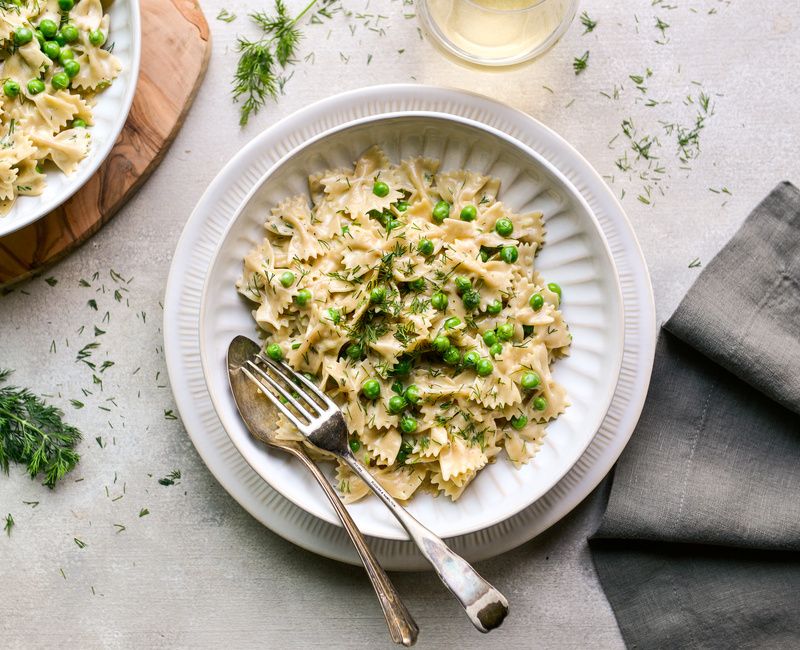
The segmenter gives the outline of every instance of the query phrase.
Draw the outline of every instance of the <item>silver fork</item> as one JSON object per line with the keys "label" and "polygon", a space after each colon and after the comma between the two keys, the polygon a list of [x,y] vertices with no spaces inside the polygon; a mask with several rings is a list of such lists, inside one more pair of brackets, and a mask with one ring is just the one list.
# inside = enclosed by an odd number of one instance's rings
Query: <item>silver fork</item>
{"label": "silver fork", "polygon": [[443,541],[406,511],[355,458],[348,444],[348,430],[339,407],[311,381],[296,372],[284,362],[276,362],[259,352],[242,366],[242,372],[257,384],[274,405],[313,444],[340,457],[370,488],[382,500],[406,531],[443,582],[461,604],[470,620],[478,630],[485,633],[499,626],[508,614],[508,601],[502,594],[478,574],[472,566],[448,547]]}

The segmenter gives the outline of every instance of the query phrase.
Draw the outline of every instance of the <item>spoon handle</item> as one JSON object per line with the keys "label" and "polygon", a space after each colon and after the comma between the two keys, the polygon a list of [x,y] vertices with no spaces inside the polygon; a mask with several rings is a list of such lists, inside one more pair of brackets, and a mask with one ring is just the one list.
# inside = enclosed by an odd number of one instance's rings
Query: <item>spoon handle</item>
{"label": "spoon handle", "polygon": [[423,525],[395,500],[354,456],[349,450],[340,456],[384,503],[408,533],[423,555],[430,563],[442,581],[459,601],[473,625],[480,631],[486,633],[501,625],[508,612],[508,601],[502,594],[483,578],[476,571],[468,562],[449,548],[444,541]]}
{"label": "spoon handle", "polygon": [[400,597],[390,579],[380,565],[370,549],[365,539],[337,494],[317,465],[312,461],[304,450],[299,446],[287,450],[300,460],[312,473],[339,517],[361,560],[378,598],[382,609],[393,641],[404,646],[412,646],[416,641],[419,629]]}

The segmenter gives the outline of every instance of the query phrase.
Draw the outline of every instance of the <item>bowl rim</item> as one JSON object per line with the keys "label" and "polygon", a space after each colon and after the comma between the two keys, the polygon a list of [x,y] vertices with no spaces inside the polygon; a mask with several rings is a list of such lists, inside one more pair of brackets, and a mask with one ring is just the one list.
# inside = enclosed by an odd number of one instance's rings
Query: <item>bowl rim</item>
{"label": "bowl rim", "polygon": [[[131,28],[131,60],[129,66],[131,81],[122,99],[118,118],[109,132],[109,137],[104,145],[96,149],[93,159],[79,168],[81,176],[73,182],[69,183],[60,195],[47,203],[42,203],[25,218],[10,224],[7,228],[3,228],[4,217],[0,217],[0,237],[4,237],[27,227],[61,206],[83,187],[95,174],[108,157],[127,121],[138,84],[141,56],[141,9],[140,0],[125,0],[129,5],[129,16]],[[102,92],[97,100],[102,102]],[[113,0],[121,4],[122,0]]]}
{"label": "bowl rim", "polygon": [[[202,371],[212,404],[224,430],[237,450],[248,464],[267,484],[300,509],[328,523],[343,527],[333,510],[322,508],[317,511],[309,510],[305,501],[276,481],[272,481],[258,468],[258,460],[251,457],[249,448],[241,444],[231,432],[226,411],[216,390],[212,390],[210,380],[211,352],[206,344],[206,319],[210,281],[221,254],[222,248],[229,234],[257,193],[280,168],[306,148],[341,132],[373,123],[406,118],[426,118],[456,123],[485,132],[508,143],[534,160],[554,176],[573,199],[577,201],[589,216],[601,241],[606,258],[614,272],[613,288],[616,300],[615,323],[624,324],[624,305],[617,267],[602,226],[588,203],[570,180],[556,167],[531,147],[498,129],[476,120],[439,111],[419,110],[388,111],[387,112],[358,118],[324,130],[313,137],[304,140],[284,154],[255,181],[220,234],[209,263],[200,298],[198,333]],[[622,363],[625,345],[624,327],[619,326],[622,339],[613,364],[614,381],[606,382],[606,392],[603,398],[604,407],[591,427],[595,432],[575,453],[575,461],[553,477],[535,498],[530,499],[511,512],[485,519],[477,526],[453,527],[442,532],[434,530],[439,536],[450,538],[472,533],[489,528],[517,514],[548,493],[570,470],[580,460],[606,416],[614,394]],[[362,533],[378,539],[399,540],[409,539],[404,530],[380,531],[361,525]],[[257,454],[269,455],[281,453],[259,445]],[[322,499],[318,499],[321,505],[327,503]],[[272,128],[280,128],[279,122]]]}

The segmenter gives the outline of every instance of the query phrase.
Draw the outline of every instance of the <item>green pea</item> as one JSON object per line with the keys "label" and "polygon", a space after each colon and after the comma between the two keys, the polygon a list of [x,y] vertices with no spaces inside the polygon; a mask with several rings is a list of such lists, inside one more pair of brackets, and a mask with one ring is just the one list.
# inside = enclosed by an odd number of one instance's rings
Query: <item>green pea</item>
{"label": "green pea", "polygon": [[58,57],[59,62],[63,65],[69,60],[74,60],[74,52],[68,48],[62,47]]}
{"label": "green pea", "polygon": [[404,395],[406,399],[409,403],[414,405],[418,404],[421,400],[421,395],[420,390],[418,386],[413,384],[406,388]]}
{"label": "green pea", "polygon": [[449,349],[451,345],[448,337],[444,335],[439,335],[434,338],[432,345],[438,352],[443,353]]}
{"label": "green pea", "polygon": [[295,280],[295,274],[290,271],[284,271],[280,276],[279,280],[281,285],[285,288],[291,287]]}
{"label": "green pea", "polygon": [[425,290],[426,282],[424,278],[418,278],[413,280],[408,283],[409,289],[418,292]]}
{"label": "green pea", "polygon": [[495,230],[497,234],[503,237],[509,237],[513,232],[513,223],[507,218],[501,218],[496,221],[495,226]]}
{"label": "green pea", "polygon": [[508,341],[513,338],[515,329],[513,323],[503,323],[497,327],[497,336],[500,341]]}
{"label": "green pea", "polygon": [[480,359],[476,365],[476,370],[478,375],[482,377],[486,377],[492,373],[494,368],[492,362],[487,359]]}
{"label": "green pea", "polygon": [[101,46],[105,42],[106,38],[105,34],[101,30],[97,29],[93,30],[89,33],[89,40],[92,45],[97,46]]}
{"label": "green pea", "polygon": [[361,444],[359,440],[354,438],[352,438],[349,442],[349,446],[351,450],[351,451],[355,453],[359,451]]}
{"label": "green pea", "polygon": [[58,30],[58,24],[54,21],[50,19],[44,19],[39,23],[38,28],[46,39],[52,39],[56,34]]}
{"label": "green pea", "polygon": [[60,31],[62,36],[66,43],[72,43],[77,41],[79,37],[79,33],[78,28],[71,24],[67,24],[62,27]]}
{"label": "green pea", "polygon": [[294,297],[294,301],[299,307],[304,307],[310,302],[312,298],[312,294],[310,290],[306,289],[300,289]]}
{"label": "green pea", "polygon": [[276,361],[279,361],[283,359],[284,355],[283,351],[280,345],[276,343],[272,343],[267,346],[266,351],[268,357]]}
{"label": "green pea", "polygon": [[475,206],[470,203],[462,208],[460,215],[461,220],[465,221],[470,222],[475,220],[477,216],[477,210]]}
{"label": "green pea", "polygon": [[399,376],[404,376],[409,374],[411,370],[412,362],[410,358],[404,357],[397,361],[392,370],[392,374]]}
{"label": "green pea", "polygon": [[61,50],[60,46],[54,41],[46,41],[42,49],[45,55],[53,61],[58,60]]}
{"label": "green pea", "polygon": [[536,293],[531,296],[529,300],[529,304],[534,311],[538,311],[544,306],[544,298],[540,293]]}
{"label": "green pea", "polygon": [[74,60],[68,60],[63,64],[64,70],[70,79],[74,78],[80,71],[81,68],[79,63]]}
{"label": "green pea", "polygon": [[376,400],[380,395],[381,389],[381,385],[376,379],[372,378],[365,381],[362,387],[361,391],[364,396],[365,397],[370,400]]}
{"label": "green pea", "polygon": [[503,246],[500,251],[500,256],[502,260],[508,264],[511,264],[516,262],[518,258],[519,254],[516,246]]}
{"label": "green pea", "polygon": [[25,27],[20,27],[15,30],[14,35],[14,40],[15,44],[20,46],[28,43],[32,41],[33,37],[33,32],[29,29]]}
{"label": "green pea", "polygon": [[400,446],[400,448],[396,457],[396,462],[403,464],[406,460],[409,454],[411,454],[413,450],[413,446],[407,441],[403,440]]}
{"label": "green pea", "polygon": [[462,361],[465,366],[470,367],[475,367],[480,359],[478,352],[474,350],[471,350],[464,354]]}
{"label": "green pea", "polygon": [[66,89],[69,85],[70,81],[69,77],[66,72],[59,72],[54,75],[51,79],[51,84],[53,88],[61,90]]}
{"label": "green pea", "polygon": [[522,387],[526,390],[533,390],[539,386],[541,382],[541,379],[538,373],[534,372],[526,372],[521,379],[521,383]]}
{"label": "green pea", "polygon": [[472,284],[468,277],[462,276],[455,276],[454,283],[459,294],[460,295],[472,288]]}
{"label": "green pea", "polygon": [[390,190],[389,186],[385,183],[381,181],[376,181],[373,186],[373,194],[381,198],[385,197],[389,194]]}
{"label": "green pea", "polygon": [[60,9],[65,12],[70,11],[74,6],[74,0],[58,0],[58,4]]}
{"label": "green pea", "polygon": [[18,96],[20,91],[19,83],[11,79],[9,79],[4,82],[3,87],[3,91],[6,96],[10,98],[14,98]]}
{"label": "green pea", "polygon": [[433,254],[434,250],[434,244],[428,239],[424,238],[419,241],[417,248],[420,253],[425,256],[429,256]]}
{"label": "green pea", "polygon": [[465,308],[469,310],[473,310],[477,308],[480,304],[481,297],[479,292],[474,290],[469,290],[463,294],[462,299]]}
{"label": "green pea", "polygon": [[386,297],[386,288],[383,286],[375,286],[370,292],[370,302],[376,304],[381,304],[385,301]]}
{"label": "green pea", "polygon": [[543,397],[535,397],[532,403],[535,409],[539,411],[544,411],[547,407],[547,400]]}
{"label": "green pea", "polygon": [[354,343],[347,346],[346,353],[347,357],[354,361],[359,360],[362,356],[363,352],[361,344]]}
{"label": "green pea", "polygon": [[550,291],[558,295],[559,299],[559,304],[560,304],[562,297],[562,290],[560,286],[556,283],[550,283],[546,286]]}
{"label": "green pea", "polygon": [[490,303],[487,307],[487,313],[494,316],[498,315],[502,312],[503,306],[502,302],[498,300],[494,300],[494,301]]}
{"label": "green pea", "polygon": [[443,311],[447,308],[448,302],[449,302],[448,297],[445,293],[441,292],[437,292],[433,294],[431,300],[431,304],[436,310]]}
{"label": "green pea", "polygon": [[87,126],[85,121],[79,118],[72,121],[72,127],[75,128],[84,128]]}
{"label": "green pea", "polygon": [[514,429],[519,430],[523,429],[527,425],[528,421],[528,417],[525,415],[521,415],[519,416],[515,416],[511,418],[511,424]]}
{"label": "green pea", "polygon": [[444,324],[445,329],[453,329],[461,324],[461,319],[455,316],[447,318]]}
{"label": "green pea", "polygon": [[33,95],[39,94],[45,90],[45,86],[44,82],[39,79],[32,79],[28,81],[27,86],[28,91]]}
{"label": "green pea", "polygon": [[409,205],[407,201],[402,200],[395,203],[395,206],[398,212],[404,212],[408,210]]}
{"label": "green pea", "polygon": [[39,44],[40,48],[43,47],[46,41],[45,37],[39,29],[35,29],[37,30],[34,30],[34,35],[37,40]]}
{"label": "green pea", "polygon": [[493,330],[488,330],[483,333],[482,337],[485,344],[490,347],[495,344],[498,340],[496,332]]}
{"label": "green pea", "polygon": [[499,356],[502,352],[503,347],[501,342],[497,342],[490,346],[489,351],[490,355],[493,357]]}
{"label": "green pea", "polygon": [[67,43],[65,38],[61,31],[59,31],[56,35],[53,40],[60,46],[63,48]]}
{"label": "green pea", "polygon": [[450,216],[451,205],[446,201],[440,199],[435,205],[432,212],[432,216],[433,220],[437,223],[441,223]]}
{"label": "green pea", "polygon": [[406,399],[402,396],[398,395],[393,395],[389,400],[388,404],[388,408],[389,412],[393,414],[397,414],[403,411],[407,405]]}
{"label": "green pea", "polygon": [[416,431],[418,427],[418,423],[416,419],[412,416],[407,415],[402,418],[400,422],[400,429],[405,433],[412,433]]}
{"label": "green pea", "polygon": [[334,325],[338,325],[341,320],[341,313],[339,309],[333,308],[327,308],[327,317]]}
{"label": "green pea", "polygon": [[43,166],[40,164],[36,164],[35,169],[36,172],[40,174],[43,174],[45,170]]}
{"label": "green pea", "polygon": [[457,347],[450,347],[443,353],[443,358],[445,362],[450,365],[456,365],[461,362],[461,354]]}
{"label": "green pea", "polygon": [[400,228],[403,224],[404,223],[396,219],[390,219],[386,225],[386,227],[387,231],[391,231],[395,229]]}

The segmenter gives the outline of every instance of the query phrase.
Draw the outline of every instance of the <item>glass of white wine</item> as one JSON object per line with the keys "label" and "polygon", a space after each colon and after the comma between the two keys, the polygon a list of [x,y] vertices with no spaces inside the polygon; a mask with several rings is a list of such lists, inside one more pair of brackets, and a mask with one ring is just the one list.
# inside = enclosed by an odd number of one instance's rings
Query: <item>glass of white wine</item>
{"label": "glass of white wine", "polygon": [[417,0],[417,11],[423,27],[430,37],[448,53],[473,64],[489,66],[505,66],[514,65],[537,57],[552,47],[565,32],[577,12],[578,0]]}

